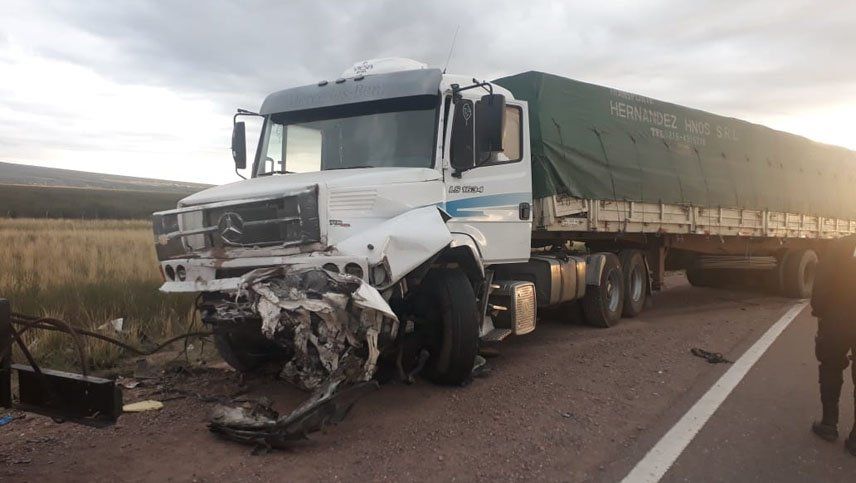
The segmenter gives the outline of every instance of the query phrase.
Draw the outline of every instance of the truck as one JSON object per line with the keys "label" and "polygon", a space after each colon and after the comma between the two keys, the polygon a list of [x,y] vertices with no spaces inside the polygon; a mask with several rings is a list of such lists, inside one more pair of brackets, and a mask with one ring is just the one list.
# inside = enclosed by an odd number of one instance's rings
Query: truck
{"label": "truck", "polygon": [[258,112],[239,110],[233,119],[232,150],[236,171],[248,168],[245,116],[259,116],[262,124],[249,179],[207,189],[181,200],[176,209],[153,214],[155,244],[166,292],[198,292],[202,320],[214,329],[216,346],[226,362],[243,372],[274,361],[282,365],[282,377],[309,391],[373,379],[381,366],[406,379],[418,372],[438,384],[464,384],[480,362],[479,347],[535,331],[540,309],[605,328],[641,313],[664,284],[666,270],[685,270],[691,285],[708,286],[739,278],[753,279],[790,297],[803,298],[811,294],[815,267],[829,240],[856,232],[856,153],[750,123],[549,74],[533,71],[489,81],[449,73],[412,60],[391,58],[358,62],[337,78],[275,92],[266,97]]}

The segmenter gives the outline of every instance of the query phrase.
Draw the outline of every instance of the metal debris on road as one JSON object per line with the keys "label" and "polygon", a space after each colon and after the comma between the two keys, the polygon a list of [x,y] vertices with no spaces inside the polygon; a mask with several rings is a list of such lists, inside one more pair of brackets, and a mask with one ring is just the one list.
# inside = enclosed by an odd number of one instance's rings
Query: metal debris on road
{"label": "metal debris on road", "polygon": [[717,353],[711,352],[698,348],[692,348],[691,353],[696,356],[704,359],[708,362],[712,364],[721,363],[730,363],[734,362],[725,358],[721,353]]}
{"label": "metal debris on road", "polygon": [[357,400],[380,387],[376,381],[367,381],[340,388],[341,380],[336,380],[314,392],[312,396],[287,416],[280,416],[271,406],[270,402],[264,399],[252,405],[233,407],[221,405],[214,408],[209,426],[210,430],[229,440],[256,446],[254,453],[287,447],[289,443],[307,438],[310,433],[325,430],[328,426],[337,424],[344,419]]}

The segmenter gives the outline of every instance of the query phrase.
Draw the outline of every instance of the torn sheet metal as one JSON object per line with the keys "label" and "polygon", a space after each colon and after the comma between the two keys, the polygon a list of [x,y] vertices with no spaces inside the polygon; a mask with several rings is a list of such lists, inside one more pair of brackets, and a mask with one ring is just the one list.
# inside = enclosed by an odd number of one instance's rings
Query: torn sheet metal
{"label": "torn sheet metal", "polygon": [[209,425],[210,430],[228,439],[242,443],[254,445],[259,449],[284,448],[291,442],[307,438],[308,434],[326,429],[329,425],[337,424],[343,420],[358,399],[379,387],[376,381],[361,382],[348,387],[340,387],[339,383],[330,384],[319,390],[308,400],[287,416],[279,416],[267,400],[260,401],[248,407],[244,406],[232,407],[222,405],[215,407]]}
{"label": "torn sheet metal", "polygon": [[437,206],[426,206],[402,214],[344,240],[336,244],[335,249],[342,254],[347,254],[367,259],[370,265],[376,265],[385,261],[389,266],[392,283],[397,281],[450,244],[452,237]]}
{"label": "torn sheet metal", "polygon": [[[315,390],[335,375],[347,383],[367,381],[374,375],[382,341],[394,340],[398,330],[398,320],[388,304],[376,290],[357,277],[316,268],[292,271],[288,266],[255,270],[243,276],[241,285],[262,320],[261,330],[266,337],[293,350],[293,357],[286,362],[281,372],[283,378],[305,390]],[[360,368],[343,371],[342,362],[347,356],[361,360]]]}

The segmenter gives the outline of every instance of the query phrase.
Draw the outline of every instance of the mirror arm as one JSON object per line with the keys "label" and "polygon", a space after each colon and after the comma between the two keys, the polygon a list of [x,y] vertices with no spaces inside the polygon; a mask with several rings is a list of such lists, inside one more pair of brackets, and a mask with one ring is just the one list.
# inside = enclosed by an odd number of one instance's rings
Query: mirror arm
{"label": "mirror arm", "polygon": [[238,108],[236,114],[233,115],[233,124],[236,122],[238,117],[244,115],[252,116],[263,117],[261,114],[257,113],[247,110]]}
{"label": "mirror arm", "polygon": [[479,81],[473,77],[473,84],[462,88],[459,84],[453,84],[451,85],[453,97],[454,100],[458,100],[463,96],[460,96],[460,92],[472,89],[481,87],[488,91],[492,96],[493,92],[492,84],[487,81]]}

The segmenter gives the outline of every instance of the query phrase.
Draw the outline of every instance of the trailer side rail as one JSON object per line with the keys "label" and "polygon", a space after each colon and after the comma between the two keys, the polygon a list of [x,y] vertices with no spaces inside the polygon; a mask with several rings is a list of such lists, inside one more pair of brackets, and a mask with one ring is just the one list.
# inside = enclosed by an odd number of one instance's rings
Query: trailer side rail
{"label": "trailer side rail", "polygon": [[758,210],[719,207],[715,208],[683,205],[626,201],[582,199],[563,195],[555,195],[534,201],[536,229],[554,231],[617,233],[656,233],[778,238],[829,239],[856,233],[856,220],[839,219],[803,214]]}

